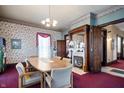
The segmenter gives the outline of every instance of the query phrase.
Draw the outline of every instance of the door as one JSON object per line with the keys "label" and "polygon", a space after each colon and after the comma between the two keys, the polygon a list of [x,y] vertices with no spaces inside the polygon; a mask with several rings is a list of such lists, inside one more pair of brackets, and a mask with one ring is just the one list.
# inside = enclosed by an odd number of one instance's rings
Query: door
{"label": "door", "polygon": [[57,40],[57,56],[65,57],[66,55],[66,45],[65,40]]}

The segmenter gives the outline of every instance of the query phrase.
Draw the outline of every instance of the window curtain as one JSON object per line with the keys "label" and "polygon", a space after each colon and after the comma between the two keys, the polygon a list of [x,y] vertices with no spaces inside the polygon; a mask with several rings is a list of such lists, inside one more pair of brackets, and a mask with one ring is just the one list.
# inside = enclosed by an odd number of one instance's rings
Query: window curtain
{"label": "window curtain", "polygon": [[48,34],[41,33],[37,33],[37,42],[38,50],[38,54],[39,58],[50,58],[51,56],[51,36]]}

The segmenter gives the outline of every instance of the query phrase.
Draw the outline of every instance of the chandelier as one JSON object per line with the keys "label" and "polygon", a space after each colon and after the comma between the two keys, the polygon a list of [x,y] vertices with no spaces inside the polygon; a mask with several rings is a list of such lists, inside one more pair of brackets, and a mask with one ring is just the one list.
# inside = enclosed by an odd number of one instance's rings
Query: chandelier
{"label": "chandelier", "polygon": [[49,18],[45,18],[47,19],[41,21],[41,23],[47,27],[55,27],[56,26],[58,22],[52,18],[51,13],[51,8],[49,4]]}

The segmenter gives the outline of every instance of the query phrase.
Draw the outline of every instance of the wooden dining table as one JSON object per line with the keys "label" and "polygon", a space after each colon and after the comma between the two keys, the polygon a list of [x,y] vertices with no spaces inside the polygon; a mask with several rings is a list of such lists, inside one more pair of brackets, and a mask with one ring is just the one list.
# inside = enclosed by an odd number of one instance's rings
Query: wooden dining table
{"label": "wooden dining table", "polygon": [[41,87],[44,87],[45,82],[44,78],[45,80],[45,74],[44,76],[45,72],[48,72],[55,68],[61,68],[65,67],[71,63],[61,60],[57,60],[45,58],[31,57],[27,60],[29,60],[29,62],[33,67],[41,72]]}

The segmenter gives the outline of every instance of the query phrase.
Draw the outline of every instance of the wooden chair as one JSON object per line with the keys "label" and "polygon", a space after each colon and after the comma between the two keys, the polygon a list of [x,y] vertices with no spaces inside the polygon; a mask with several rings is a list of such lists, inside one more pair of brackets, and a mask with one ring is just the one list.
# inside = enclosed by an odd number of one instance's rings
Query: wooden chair
{"label": "wooden chair", "polygon": [[28,59],[25,59],[25,68],[27,72],[35,71],[39,71],[37,70],[30,64]]}
{"label": "wooden chair", "polygon": [[45,80],[49,87],[52,88],[59,88],[72,87],[72,81],[71,83],[72,77],[72,65],[70,64],[69,66],[62,68],[58,68],[52,69],[50,76],[48,73],[45,73],[46,77],[45,75]]}
{"label": "wooden chair", "polygon": [[19,88],[31,86],[32,85],[40,82],[41,80],[41,75],[39,71],[31,72],[27,72],[26,74],[26,71],[22,63],[18,63],[16,66],[17,72],[18,70],[19,78]]}

